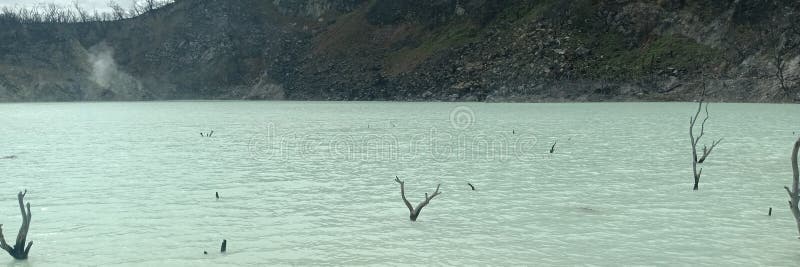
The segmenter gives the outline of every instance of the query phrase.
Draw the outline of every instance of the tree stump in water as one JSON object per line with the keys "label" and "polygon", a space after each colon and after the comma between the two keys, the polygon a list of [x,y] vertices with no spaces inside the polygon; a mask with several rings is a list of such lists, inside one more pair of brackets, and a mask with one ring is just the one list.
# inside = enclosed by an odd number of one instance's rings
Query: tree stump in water
{"label": "tree stump in water", "polygon": [[692,154],[693,159],[692,163],[694,179],[694,183],[693,190],[699,190],[699,180],[702,173],[702,167],[698,171],[697,165],[703,163],[713,150],[723,139],[719,139],[715,141],[712,140],[712,144],[710,148],[704,145],[702,155],[698,158],[697,148],[699,141],[704,135],[704,128],[706,123],[709,118],[708,103],[705,106],[705,116],[700,125],[700,134],[695,138],[694,131],[696,123],[699,118],[703,105],[703,100],[705,92],[705,83],[703,83],[703,92],[700,99],[697,110],[694,116],[690,117],[690,124],[689,133],[691,142]]}
{"label": "tree stump in water", "polygon": [[797,224],[798,229],[798,233],[800,233],[800,209],[797,204],[800,204],[800,171],[798,167],[798,150],[800,150],[800,138],[795,142],[791,156],[791,161],[793,173],[793,181],[791,189],[788,187],[784,187],[789,195],[790,197],[789,203],[790,209],[794,217]]}
{"label": "tree stump in water", "polygon": [[440,195],[439,191],[440,183],[437,187],[434,193],[429,196],[428,193],[425,193],[425,200],[418,204],[415,209],[411,204],[406,198],[404,192],[404,183],[405,182],[401,181],[397,175],[395,181],[400,184],[401,191],[401,195],[404,202],[410,212],[410,220],[415,222],[423,207],[424,208],[435,196]]}
{"label": "tree stump in water", "polygon": [[8,252],[13,258],[20,260],[24,260],[28,258],[28,254],[33,243],[32,241],[25,246],[27,235],[29,228],[31,219],[30,204],[24,205],[24,197],[27,193],[27,189],[23,192],[18,192],[18,202],[23,220],[16,241],[14,248],[8,245],[2,233],[2,224],[0,224],[0,248]]}

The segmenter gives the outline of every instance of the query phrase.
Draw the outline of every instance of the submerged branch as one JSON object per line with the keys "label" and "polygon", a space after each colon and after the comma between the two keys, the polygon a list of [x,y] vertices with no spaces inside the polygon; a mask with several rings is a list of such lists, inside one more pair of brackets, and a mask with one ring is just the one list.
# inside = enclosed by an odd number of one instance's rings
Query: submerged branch
{"label": "submerged branch", "polygon": [[795,143],[792,152],[791,156],[791,160],[793,175],[792,185],[791,189],[788,187],[784,187],[789,195],[790,196],[789,205],[796,222],[798,228],[798,232],[800,235],[800,209],[798,206],[798,202],[800,202],[800,170],[798,170],[798,150],[800,150],[800,138]]}
{"label": "submerged branch", "polygon": [[29,229],[32,216],[30,209],[30,203],[24,204],[24,198],[27,194],[27,190],[18,193],[18,201],[22,218],[22,224],[18,233],[14,247],[8,245],[2,232],[2,224],[0,224],[0,248],[8,252],[13,258],[21,260],[27,259],[30,249],[33,243],[32,241],[25,245]]}
{"label": "submerged branch", "polygon": [[719,139],[719,140],[712,142],[712,144],[710,148],[704,145],[703,151],[703,155],[698,159],[697,163],[703,163],[706,159],[708,155],[710,155],[713,150],[722,140],[722,138]]}
{"label": "submerged branch", "polygon": [[418,204],[416,208],[413,207],[410,202],[406,199],[404,191],[404,182],[396,176],[395,181],[400,184],[401,190],[401,196],[410,213],[410,220],[415,222],[422,209],[429,204],[432,199],[440,194],[439,189],[441,184],[437,185],[436,189],[431,195],[425,194],[425,200]]}

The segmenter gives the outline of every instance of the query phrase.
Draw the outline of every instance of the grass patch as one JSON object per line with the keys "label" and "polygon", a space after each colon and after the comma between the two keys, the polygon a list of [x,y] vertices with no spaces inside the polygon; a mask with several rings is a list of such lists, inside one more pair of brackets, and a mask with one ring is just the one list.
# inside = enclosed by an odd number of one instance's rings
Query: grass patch
{"label": "grass patch", "polygon": [[559,0],[540,0],[538,1],[524,1],[518,2],[507,7],[499,14],[495,18],[495,23],[505,23],[512,24],[533,22],[543,17],[546,17],[549,12],[551,12],[554,6],[559,3]]}
{"label": "grass patch", "polygon": [[371,25],[366,18],[366,8],[361,8],[339,17],[334,24],[329,26],[327,30],[317,38],[317,44],[314,51],[315,54],[331,54],[338,55],[347,54],[353,50],[356,50],[369,44],[371,33],[375,30],[375,26]]}
{"label": "grass patch", "polygon": [[676,35],[659,36],[650,40],[640,47],[632,50],[620,49],[625,47],[623,36],[615,33],[607,33],[597,36],[595,51],[595,57],[582,63],[584,69],[583,74],[591,78],[599,78],[615,80],[636,78],[669,68],[674,68],[680,70],[691,70],[706,65],[721,64],[724,52],[696,42],[688,37]]}
{"label": "grass patch", "polygon": [[423,32],[417,37],[411,37],[417,39],[419,44],[413,47],[403,47],[398,50],[388,54],[386,60],[386,71],[388,75],[395,75],[412,70],[426,59],[438,52],[444,49],[456,47],[467,43],[475,39],[479,36],[480,28],[469,21],[465,19],[458,19],[429,31]]}

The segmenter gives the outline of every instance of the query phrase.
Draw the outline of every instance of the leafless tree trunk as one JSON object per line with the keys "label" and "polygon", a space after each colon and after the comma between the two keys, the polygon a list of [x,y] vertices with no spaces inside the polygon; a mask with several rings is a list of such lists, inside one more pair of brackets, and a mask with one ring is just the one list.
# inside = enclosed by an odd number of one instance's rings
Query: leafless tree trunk
{"label": "leafless tree trunk", "polygon": [[703,106],[703,98],[705,90],[704,88],[703,95],[700,99],[696,113],[694,116],[690,117],[690,129],[689,131],[691,143],[693,160],[693,166],[694,183],[693,190],[699,190],[699,181],[702,171],[701,167],[698,171],[697,165],[702,164],[713,150],[722,140],[713,141],[711,147],[709,148],[704,145],[703,149],[703,153],[701,157],[698,157],[697,146],[704,133],[704,128],[705,124],[709,118],[708,107],[708,102],[705,106],[705,113],[706,115],[700,126],[700,133],[696,138],[694,135],[694,128],[698,119]]}
{"label": "leafless tree trunk", "polygon": [[48,3],[45,9],[45,22],[54,23],[58,22],[59,16],[59,6],[54,3],[50,3],[49,5]]}
{"label": "leafless tree trunk", "polygon": [[790,197],[789,205],[793,215],[796,221],[798,229],[798,233],[800,234],[800,208],[798,208],[798,204],[800,204],[800,172],[798,169],[798,149],[800,149],[800,138],[795,142],[791,157],[793,175],[793,179],[792,188],[784,187],[789,195]]}
{"label": "leafless tree trunk", "polygon": [[155,0],[145,0],[145,9],[147,12],[155,10],[157,7],[158,9],[158,5]]}
{"label": "leafless tree trunk", "polygon": [[108,7],[112,9],[112,13],[114,17],[115,20],[121,20],[125,18],[126,11],[125,11],[123,7],[113,0],[109,0],[107,3]]}
{"label": "leafless tree trunk", "polygon": [[440,194],[439,190],[440,184],[437,187],[434,193],[429,196],[428,193],[425,193],[425,200],[418,204],[416,208],[413,207],[410,202],[406,199],[404,191],[404,181],[401,181],[397,176],[395,181],[400,184],[401,196],[410,213],[410,220],[415,222],[423,207],[429,204],[430,200],[431,200],[436,196]]}
{"label": "leafless tree trunk", "polygon": [[30,203],[23,205],[23,197],[27,194],[27,190],[24,192],[19,192],[18,195],[19,206],[23,221],[18,234],[15,245],[13,248],[7,244],[2,233],[2,224],[0,224],[0,248],[6,250],[10,255],[16,259],[23,260],[28,258],[28,254],[33,243],[32,241],[25,246],[27,236],[31,220]]}
{"label": "leafless tree trunk", "polygon": [[137,1],[133,1],[131,4],[130,10],[129,12],[131,17],[136,17],[144,13],[144,9],[139,5]]}
{"label": "leafless tree trunk", "polygon": [[80,20],[80,22],[87,22],[89,19],[89,14],[86,10],[82,8],[77,0],[74,0],[72,3],[74,8],[76,11],[77,15]]}
{"label": "leafless tree trunk", "polygon": [[139,16],[143,14],[147,11],[152,11],[173,3],[175,0],[165,0],[159,1],[155,0],[139,1],[134,1],[129,12],[115,0],[107,0],[107,6],[111,8],[112,12],[99,12],[95,10],[91,12],[80,6],[78,0],[73,0],[72,7],[53,3],[47,4],[38,4],[31,7],[20,6],[15,8],[7,7],[0,8],[0,20],[5,21],[15,21],[21,24],[31,24],[46,23],[53,24],[76,23],[82,23],[94,21],[108,21],[119,20]]}

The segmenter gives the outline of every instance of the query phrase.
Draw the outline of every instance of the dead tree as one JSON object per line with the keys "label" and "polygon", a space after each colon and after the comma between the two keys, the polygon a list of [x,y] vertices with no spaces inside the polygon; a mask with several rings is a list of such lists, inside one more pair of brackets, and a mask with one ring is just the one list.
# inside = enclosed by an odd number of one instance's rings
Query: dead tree
{"label": "dead tree", "polygon": [[112,14],[115,20],[122,20],[126,18],[126,12],[124,8],[114,0],[110,0],[107,2],[107,6],[112,10]]}
{"label": "dead tree", "polygon": [[82,8],[78,0],[73,0],[72,4],[74,9],[76,10],[77,15],[80,20],[80,22],[84,22],[84,23],[88,21],[90,16],[86,9]]}
{"label": "dead tree", "polygon": [[157,7],[158,9],[158,3],[156,3],[156,0],[145,0],[144,9],[147,13],[148,12],[155,10]]}
{"label": "dead tree", "polygon": [[784,187],[789,195],[790,196],[789,205],[793,215],[796,221],[798,229],[798,233],[800,234],[800,208],[798,208],[798,204],[800,204],[800,172],[798,169],[798,149],[800,149],[800,138],[795,142],[791,157],[793,175],[793,179],[792,188]]}
{"label": "dead tree", "polygon": [[693,117],[690,117],[690,127],[689,131],[691,143],[693,159],[693,163],[694,185],[693,190],[698,190],[700,176],[702,172],[702,167],[698,171],[697,165],[702,164],[713,150],[722,140],[713,141],[711,147],[703,146],[703,154],[698,158],[697,146],[704,133],[704,128],[705,124],[709,118],[708,107],[708,102],[705,106],[705,113],[706,115],[700,126],[700,133],[696,138],[694,135],[694,128],[698,119],[703,106],[703,99],[701,96],[696,113]]}
{"label": "dead tree", "polygon": [[144,13],[144,11],[143,7],[141,7],[137,1],[133,1],[129,10],[129,13],[130,17],[136,17]]}
{"label": "dead tree", "polygon": [[410,220],[415,222],[423,207],[429,204],[430,200],[431,200],[435,197],[441,193],[439,191],[440,183],[437,187],[434,193],[429,196],[428,193],[425,193],[425,200],[418,204],[416,208],[413,207],[410,202],[406,199],[404,191],[404,181],[401,181],[397,175],[395,181],[400,184],[401,196],[410,213]]}
{"label": "dead tree", "polygon": [[33,243],[32,241],[25,246],[27,236],[31,219],[30,202],[23,206],[23,199],[27,193],[27,189],[23,192],[18,192],[18,199],[20,210],[23,220],[17,237],[15,246],[13,248],[7,244],[2,233],[2,224],[0,224],[0,248],[6,250],[13,258],[20,260],[28,259],[28,254]]}

